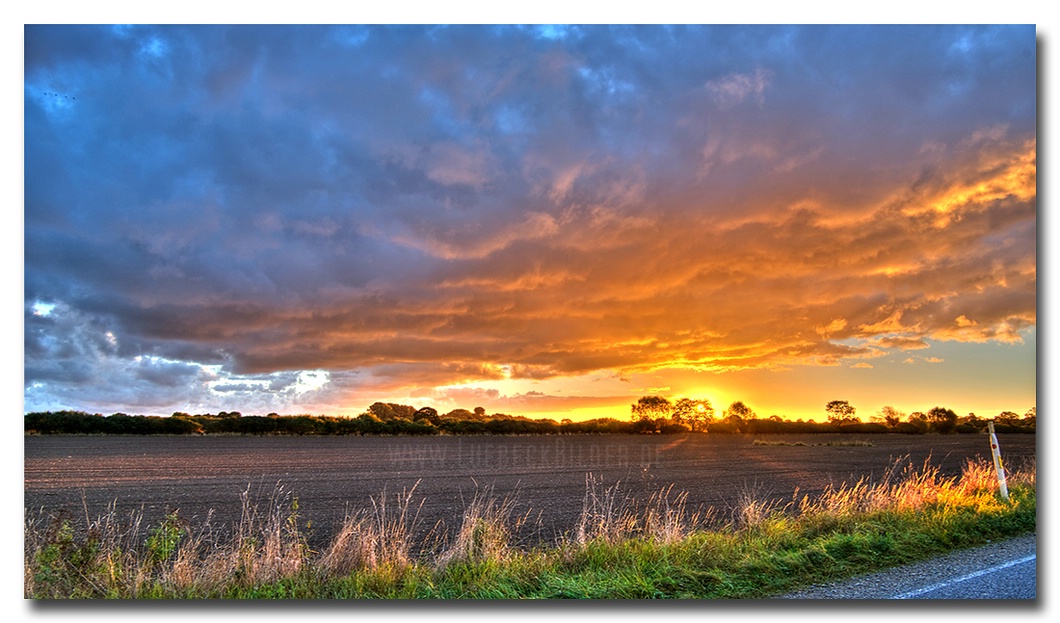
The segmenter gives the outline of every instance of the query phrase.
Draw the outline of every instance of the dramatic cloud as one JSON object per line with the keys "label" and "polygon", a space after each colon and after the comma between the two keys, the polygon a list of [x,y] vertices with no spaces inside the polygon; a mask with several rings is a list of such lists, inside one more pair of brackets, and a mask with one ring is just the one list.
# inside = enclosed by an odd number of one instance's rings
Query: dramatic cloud
{"label": "dramatic cloud", "polygon": [[672,27],[550,27],[26,26],[25,31],[25,409],[70,408],[110,411],[358,412],[376,399],[526,413],[627,405],[638,389],[681,377],[678,394],[709,383],[700,376],[812,366],[854,367],[871,384],[905,360],[950,364],[930,352],[941,341],[992,348],[1031,347],[1019,374],[1033,373],[1036,318],[1036,46],[1034,26]]}

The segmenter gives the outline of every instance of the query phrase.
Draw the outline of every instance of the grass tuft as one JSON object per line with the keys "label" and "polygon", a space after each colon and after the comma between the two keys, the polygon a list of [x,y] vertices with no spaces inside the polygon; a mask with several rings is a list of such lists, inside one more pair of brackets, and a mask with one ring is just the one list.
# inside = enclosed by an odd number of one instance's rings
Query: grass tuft
{"label": "grass tuft", "polygon": [[513,520],[515,503],[513,498],[507,497],[499,500],[494,496],[492,487],[488,487],[484,490],[477,491],[463,513],[462,522],[455,538],[436,559],[436,566],[441,570],[456,562],[504,561],[510,552],[512,534],[520,528],[526,520],[526,515]]}

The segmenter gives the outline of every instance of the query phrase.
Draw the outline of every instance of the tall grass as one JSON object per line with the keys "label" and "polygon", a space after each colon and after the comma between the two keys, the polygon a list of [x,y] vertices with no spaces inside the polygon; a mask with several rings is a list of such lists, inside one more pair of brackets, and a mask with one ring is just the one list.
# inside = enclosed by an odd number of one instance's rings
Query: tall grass
{"label": "tall grass", "polygon": [[464,510],[460,526],[454,538],[447,543],[435,559],[435,567],[441,570],[454,563],[473,563],[487,561],[504,562],[516,551],[513,544],[513,535],[519,531],[529,519],[529,511],[520,516],[515,514],[515,498],[509,495],[499,499],[494,495],[492,487],[488,487],[483,490],[476,490],[475,494]]}
{"label": "tall grass", "polygon": [[499,498],[487,487],[467,502],[459,527],[452,534],[432,528],[423,542],[415,541],[423,499],[416,501],[415,486],[398,494],[373,496],[370,507],[348,514],[330,543],[316,552],[307,545],[296,496],[280,484],[259,503],[248,489],[241,494],[242,514],[236,525],[219,529],[207,518],[195,529],[175,511],[148,528],[139,512],[121,518],[113,505],[100,517],[42,514],[25,520],[25,596],[32,598],[453,598],[578,597],[621,598],[666,597],[704,598],[763,597],[807,583],[841,577],[1035,529],[1035,465],[1031,462],[1009,473],[1010,500],[1001,500],[992,464],[969,461],[958,477],[946,477],[927,462],[920,466],[897,460],[880,479],[837,485],[814,497],[796,492],[787,502],[772,500],[753,487],[746,490],[726,520],[716,510],[690,511],[686,494],[663,488],[643,503],[624,493],[619,483],[607,485],[588,475],[580,519],[557,543],[522,547],[513,539],[530,514],[517,515],[515,497]]}

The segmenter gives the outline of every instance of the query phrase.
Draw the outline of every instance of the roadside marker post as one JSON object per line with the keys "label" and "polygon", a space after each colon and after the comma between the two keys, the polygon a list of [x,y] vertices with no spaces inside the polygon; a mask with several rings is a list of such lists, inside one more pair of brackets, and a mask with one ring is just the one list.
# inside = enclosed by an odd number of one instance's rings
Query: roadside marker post
{"label": "roadside marker post", "polygon": [[1000,493],[1005,501],[1009,500],[1006,478],[1000,454],[998,442],[994,428],[994,423],[991,421],[988,426],[992,456],[999,483]]}

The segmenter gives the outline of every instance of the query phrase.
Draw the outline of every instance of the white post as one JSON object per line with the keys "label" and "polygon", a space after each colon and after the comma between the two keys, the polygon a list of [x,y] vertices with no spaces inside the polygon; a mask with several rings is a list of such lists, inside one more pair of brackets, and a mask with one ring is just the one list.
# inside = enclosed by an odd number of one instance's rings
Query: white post
{"label": "white post", "polygon": [[999,483],[1000,492],[1004,500],[1008,501],[1009,497],[1004,469],[1000,455],[998,442],[994,428],[994,424],[991,420],[988,425],[992,455]]}

